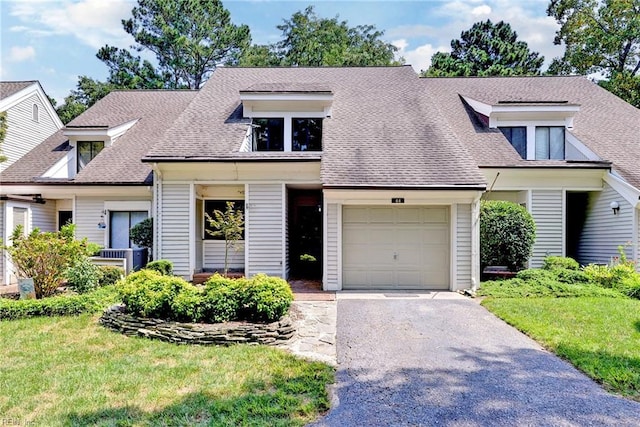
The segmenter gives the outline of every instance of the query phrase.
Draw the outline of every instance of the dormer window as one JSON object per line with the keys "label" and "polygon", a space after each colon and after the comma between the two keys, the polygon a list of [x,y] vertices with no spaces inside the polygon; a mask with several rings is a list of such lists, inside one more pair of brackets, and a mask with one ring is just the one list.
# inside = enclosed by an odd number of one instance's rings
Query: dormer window
{"label": "dormer window", "polygon": [[252,151],[284,151],[284,118],[257,118],[253,119],[252,128],[252,143],[253,141]]}
{"label": "dormer window", "polygon": [[292,118],[292,151],[322,151],[322,118]]}
{"label": "dormer window", "polygon": [[500,130],[518,153],[523,159],[527,159],[527,128],[524,126],[517,127],[499,127]]}
{"label": "dormer window", "polygon": [[548,159],[555,160],[565,160],[565,131],[564,127],[553,127],[547,126],[545,127],[536,127],[535,132],[535,160],[544,160]]}
{"label": "dormer window", "polygon": [[77,149],[77,171],[79,172],[92,160],[93,160],[104,147],[104,141],[78,141],[76,151]]}

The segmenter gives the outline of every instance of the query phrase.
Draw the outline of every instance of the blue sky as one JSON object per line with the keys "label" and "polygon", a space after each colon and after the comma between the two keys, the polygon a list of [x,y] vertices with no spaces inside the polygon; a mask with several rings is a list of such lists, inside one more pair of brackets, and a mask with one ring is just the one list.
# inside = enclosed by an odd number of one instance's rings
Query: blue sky
{"label": "blue sky", "polygon": [[[532,49],[544,55],[547,65],[553,57],[562,55],[563,47],[553,46],[553,38],[558,26],[545,12],[549,0],[422,0],[404,1],[380,0],[376,1],[340,0],[327,1],[269,0],[223,0],[223,4],[230,12],[233,23],[249,25],[254,43],[270,43],[280,39],[280,33],[276,26],[296,12],[312,4],[320,17],[336,17],[348,21],[349,25],[371,24],[385,32],[384,39],[400,48],[400,55],[418,71],[428,68],[432,54],[438,51],[448,51],[451,39],[457,38],[475,22],[488,19],[509,22],[519,35],[519,39],[526,41]],[[46,92],[60,102],[75,86],[79,74],[102,80],[107,77],[107,67],[94,57],[98,49],[106,44],[127,48],[134,42],[122,28],[121,20],[129,17],[136,0],[0,0],[0,80],[39,80]]]}

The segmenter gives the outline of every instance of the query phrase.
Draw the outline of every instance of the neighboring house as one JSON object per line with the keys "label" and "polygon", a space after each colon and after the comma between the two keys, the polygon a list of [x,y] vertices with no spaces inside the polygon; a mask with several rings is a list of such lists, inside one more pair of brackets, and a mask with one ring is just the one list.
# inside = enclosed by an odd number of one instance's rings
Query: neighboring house
{"label": "neighboring house", "polygon": [[55,132],[63,127],[62,123],[38,81],[1,81],[0,86],[0,113],[6,113],[7,131],[4,142],[0,147],[3,155],[8,158],[5,162],[0,163],[0,173]]}
{"label": "neighboring house", "polygon": [[[421,79],[408,66],[360,68],[219,68],[199,92],[161,91],[113,92],[2,174],[2,195],[34,199],[21,205],[33,224],[47,222],[53,229],[70,215],[77,226],[77,235],[111,248],[130,247],[128,227],[147,215],[154,216],[154,257],[173,260],[175,273],[189,279],[197,272],[221,269],[225,242],[206,234],[205,214],[224,207],[227,200],[245,212],[244,238],[231,255],[231,267],[251,276],[261,272],[288,278],[321,277],[324,289],[463,289],[479,283],[479,205],[482,197],[510,200],[526,205],[536,219],[538,236],[531,264],[537,267],[545,255],[574,255],[584,262],[606,262],[617,253],[616,246],[630,241],[629,256],[637,260],[639,175],[633,161],[639,158],[640,112],[582,77]],[[15,222],[0,227],[7,234]],[[620,209],[610,209],[615,200]]]}

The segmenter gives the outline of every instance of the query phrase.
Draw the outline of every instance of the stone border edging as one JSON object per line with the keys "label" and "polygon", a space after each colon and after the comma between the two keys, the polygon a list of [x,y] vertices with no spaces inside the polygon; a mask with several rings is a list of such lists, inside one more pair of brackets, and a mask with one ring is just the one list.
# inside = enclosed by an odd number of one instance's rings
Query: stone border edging
{"label": "stone border edging", "polygon": [[106,309],[99,321],[103,326],[130,336],[141,336],[181,344],[220,345],[228,345],[240,343],[247,343],[271,345],[276,345],[290,339],[295,334],[295,327],[291,318],[287,314],[277,321],[270,323],[231,322],[214,324],[196,323],[183,323],[151,318],[145,318],[133,316],[124,312],[124,305],[118,304]]}

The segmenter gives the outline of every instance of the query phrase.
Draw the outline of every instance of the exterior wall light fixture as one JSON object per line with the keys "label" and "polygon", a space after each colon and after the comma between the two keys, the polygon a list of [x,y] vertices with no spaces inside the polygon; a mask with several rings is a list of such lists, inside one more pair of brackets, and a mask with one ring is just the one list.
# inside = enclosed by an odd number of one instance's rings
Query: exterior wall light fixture
{"label": "exterior wall light fixture", "polygon": [[620,207],[618,202],[617,201],[613,201],[610,203],[610,207],[613,211],[613,214],[616,215],[619,213]]}

